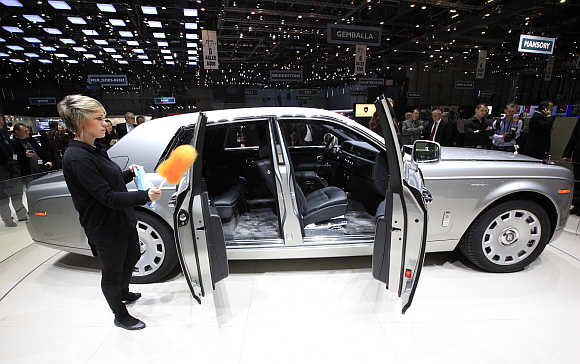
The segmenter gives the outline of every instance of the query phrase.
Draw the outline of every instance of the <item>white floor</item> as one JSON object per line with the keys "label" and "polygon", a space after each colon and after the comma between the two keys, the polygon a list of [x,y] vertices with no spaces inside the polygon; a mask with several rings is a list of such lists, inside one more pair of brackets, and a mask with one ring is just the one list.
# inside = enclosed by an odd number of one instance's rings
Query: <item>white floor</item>
{"label": "white floor", "polygon": [[131,306],[130,311],[147,323],[148,327],[140,332],[128,332],[112,326],[112,317],[99,290],[99,272],[94,259],[32,245],[23,225],[9,230],[0,227],[0,363],[155,363],[192,362],[203,363],[498,363],[578,363],[580,327],[580,236],[567,231],[547,248],[539,259],[522,272],[511,274],[482,273],[467,266],[454,254],[428,254],[414,304],[403,317],[400,308],[371,277],[369,257],[286,261],[256,261],[230,262],[231,276],[218,285],[217,317],[210,308],[193,302],[182,275],[164,283],[133,286],[133,290],[142,292],[144,297]]}

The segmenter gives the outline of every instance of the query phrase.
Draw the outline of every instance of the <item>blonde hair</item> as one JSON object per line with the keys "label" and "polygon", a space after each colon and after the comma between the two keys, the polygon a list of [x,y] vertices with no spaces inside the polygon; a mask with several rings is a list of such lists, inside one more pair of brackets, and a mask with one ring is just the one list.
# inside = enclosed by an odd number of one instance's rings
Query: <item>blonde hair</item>
{"label": "blonde hair", "polygon": [[78,135],[81,130],[82,124],[93,114],[97,112],[103,112],[106,116],[106,112],[102,104],[98,101],[87,96],[79,95],[68,95],[58,103],[57,108],[58,112],[68,129]]}

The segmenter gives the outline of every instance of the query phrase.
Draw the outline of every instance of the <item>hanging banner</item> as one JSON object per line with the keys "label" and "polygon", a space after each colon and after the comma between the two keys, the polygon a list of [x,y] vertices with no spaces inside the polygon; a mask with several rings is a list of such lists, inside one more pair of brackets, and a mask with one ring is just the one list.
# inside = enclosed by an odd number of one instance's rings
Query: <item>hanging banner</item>
{"label": "hanging banner", "polygon": [[554,56],[549,56],[546,63],[546,67],[544,77],[544,81],[549,81],[551,80],[554,66]]}
{"label": "hanging banner", "polygon": [[333,44],[364,44],[370,46],[380,46],[381,42],[381,28],[377,27],[367,27],[339,24],[327,24],[327,42]]}
{"label": "hanging banner", "polygon": [[90,86],[90,84],[99,84],[102,86],[128,86],[127,75],[106,75],[88,74],[87,77],[87,82]]}
{"label": "hanging banner", "polygon": [[386,81],[382,78],[362,78],[358,80],[358,85],[364,87],[371,87],[384,86],[385,82]]}
{"label": "hanging banner", "polygon": [[218,59],[217,40],[217,36],[216,31],[208,30],[202,30],[202,39],[203,53],[204,69],[218,69]]}
{"label": "hanging banner", "polygon": [[297,89],[296,91],[298,96],[313,96],[318,94],[319,92],[319,90],[315,89]]}
{"label": "hanging banner", "polygon": [[29,104],[32,106],[36,106],[55,105],[56,103],[56,98],[54,97],[29,97]]}
{"label": "hanging banner", "polygon": [[157,105],[161,105],[174,104],[176,103],[175,98],[176,97],[155,97],[154,99],[154,103]]}
{"label": "hanging banner", "polygon": [[366,63],[366,51],[367,45],[358,44],[356,45],[355,62],[355,75],[365,75]]}
{"label": "hanging banner", "polygon": [[542,37],[522,34],[520,37],[518,51],[524,53],[553,54],[555,43],[555,38]]}
{"label": "hanging banner", "polygon": [[470,90],[474,88],[474,82],[472,81],[455,81],[455,89],[460,89],[465,90],[470,89]]}
{"label": "hanging banner", "polygon": [[479,50],[479,54],[476,72],[476,79],[484,79],[485,75],[486,64],[487,50]]}
{"label": "hanging banner", "polygon": [[270,81],[275,82],[301,82],[303,78],[302,75],[302,71],[284,70],[271,70],[270,73]]}

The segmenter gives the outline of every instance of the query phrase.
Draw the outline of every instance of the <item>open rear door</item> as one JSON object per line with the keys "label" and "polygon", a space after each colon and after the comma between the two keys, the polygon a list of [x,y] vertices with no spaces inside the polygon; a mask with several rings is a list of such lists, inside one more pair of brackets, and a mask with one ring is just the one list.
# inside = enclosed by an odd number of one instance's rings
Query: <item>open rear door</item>
{"label": "open rear door", "polygon": [[194,129],[190,143],[198,152],[198,158],[181,180],[175,197],[174,218],[174,227],[177,252],[184,276],[194,298],[200,303],[206,298],[212,298],[213,291],[216,283],[227,277],[229,273],[225,243],[220,217],[208,198],[207,188],[202,177],[204,142],[207,117],[201,112]]}
{"label": "open rear door", "polygon": [[377,99],[375,104],[378,117],[377,121],[383,130],[386,148],[386,153],[382,155],[387,171],[385,200],[380,204],[378,213],[372,262],[372,272],[374,278],[386,284],[387,290],[396,294],[402,300],[402,314],[410,307],[419,279],[425,256],[427,217],[425,205],[420,191],[406,182],[403,178],[403,160],[397,136],[397,128],[394,120],[392,107],[386,97],[382,96]]}

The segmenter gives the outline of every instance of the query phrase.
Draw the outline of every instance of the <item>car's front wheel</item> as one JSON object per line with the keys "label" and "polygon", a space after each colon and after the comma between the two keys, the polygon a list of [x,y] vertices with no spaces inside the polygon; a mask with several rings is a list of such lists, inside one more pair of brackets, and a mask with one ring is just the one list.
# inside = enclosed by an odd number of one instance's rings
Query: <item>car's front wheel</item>
{"label": "car's front wheel", "polygon": [[549,217],[544,208],[533,201],[519,200],[514,200],[501,203],[489,209],[476,219],[463,237],[459,247],[464,256],[481,269],[491,272],[513,272],[521,270],[537,258],[545,247],[551,235],[551,227]]}
{"label": "car's front wheel", "polygon": [[135,266],[132,278],[130,283],[152,283],[161,281],[169,276],[174,272],[178,262],[176,249],[172,230],[159,218],[154,217],[142,211],[136,211],[137,223],[137,229],[141,252],[141,257]]}

